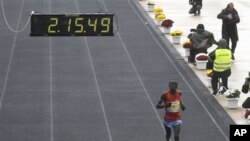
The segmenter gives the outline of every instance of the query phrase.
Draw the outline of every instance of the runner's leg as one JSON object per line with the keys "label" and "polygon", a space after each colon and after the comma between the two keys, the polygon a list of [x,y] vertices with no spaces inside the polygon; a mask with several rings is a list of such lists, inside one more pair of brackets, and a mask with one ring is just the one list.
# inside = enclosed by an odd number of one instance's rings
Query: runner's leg
{"label": "runner's leg", "polygon": [[176,125],[178,126],[174,126],[173,129],[174,133],[174,137],[175,141],[179,141],[180,127],[180,125]]}
{"label": "runner's leg", "polygon": [[171,132],[171,128],[170,128],[166,126],[164,126],[165,128],[166,133],[165,137],[166,135],[166,140],[169,141],[170,141]]}

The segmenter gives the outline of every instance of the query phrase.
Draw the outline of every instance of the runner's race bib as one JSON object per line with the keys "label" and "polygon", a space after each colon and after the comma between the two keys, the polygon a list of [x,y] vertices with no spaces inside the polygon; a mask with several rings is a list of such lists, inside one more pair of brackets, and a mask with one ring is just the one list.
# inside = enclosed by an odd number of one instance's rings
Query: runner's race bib
{"label": "runner's race bib", "polygon": [[175,102],[171,102],[171,106],[167,108],[167,111],[171,113],[181,112],[180,111],[180,101],[173,101]]}

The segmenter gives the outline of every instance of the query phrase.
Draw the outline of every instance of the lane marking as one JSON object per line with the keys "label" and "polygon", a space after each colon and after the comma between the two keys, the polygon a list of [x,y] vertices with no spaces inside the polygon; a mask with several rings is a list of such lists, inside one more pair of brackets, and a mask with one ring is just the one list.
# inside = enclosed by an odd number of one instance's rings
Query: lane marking
{"label": "lane marking", "polygon": [[[83,45],[85,40],[85,43],[86,47],[88,54],[88,55],[90,62],[91,67],[94,79],[97,90],[98,96],[100,102],[103,115],[106,127],[106,128],[108,135],[109,141],[113,141],[110,129],[110,127],[107,116],[104,104],[103,102],[101,93],[99,84],[96,74],[95,68],[93,63],[92,56],[90,51],[88,42],[86,37],[84,37],[82,41],[82,43]],[[80,12],[80,10],[78,6],[78,0],[75,0],[76,8],[77,6],[77,11]],[[84,49],[84,46],[81,47]]]}
{"label": "lane marking", "polygon": [[[14,51],[16,45],[17,35],[18,34],[16,31],[15,33],[12,46],[9,59],[7,70],[6,75],[4,81],[3,90],[2,88],[0,103],[0,111],[2,108],[3,102],[6,89],[8,80],[9,78],[10,69],[12,64],[12,62]],[[19,13],[17,26],[16,28],[18,29],[20,24],[21,18],[22,13],[24,5],[24,0],[22,0],[22,1]]]}
{"label": "lane marking", "polygon": [[4,18],[5,23],[9,29],[10,31],[11,29],[11,31],[16,33],[17,32],[21,32],[25,30],[28,25],[30,20],[30,15],[29,17],[25,25],[23,25],[25,26],[20,29],[19,30],[19,26],[15,29],[14,29],[10,26],[6,17],[6,14],[5,13],[3,0],[1,0],[2,13]]}
{"label": "lane marking", "polygon": [[[50,54],[49,58],[50,62],[49,67],[50,74],[49,78],[50,80],[49,79],[50,83],[50,141],[53,141],[54,139],[54,123],[53,108],[53,66],[52,62],[53,64],[52,51],[52,37],[49,37],[49,54]],[[49,9],[49,13],[51,13],[52,3],[51,5],[51,0],[48,1]]]}
{"label": "lane marking", "polygon": [[54,120],[53,115],[53,70],[52,66],[53,68],[52,60],[53,62],[52,53],[52,40],[50,36],[49,41],[50,46],[49,44],[50,48],[49,49],[50,59],[49,57],[50,61],[50,77],[49,75],[50,79],[49,77],[50,81],[49,79],[50,83],[50,123],[51,135],[50,140],[53,141],[54,139],[54,134],[53,136],[54,132],[54,122],[53,118]]}
{"label": "lane marking", "polygon": [[[153,111],[157,118],[164,133],[165,133],[165,129],[162,123],[162,119],[158,113],[153,102],[152,103],[152,99],[151,99],[147,90],[138,72],[130,55],[128,50],[127,49],[127,48],[118,30],[117,33],[119,39],[126,54],[133,68],[140,83],[145,93],[148,100],[149,101],[151,106],[152,106]],[[104,4],[104,0],[102,0],[103,5],[105,9],[105,11],[108,11],[108,9],[105,3]],[[114,28],[116,28],[115,26]]]}

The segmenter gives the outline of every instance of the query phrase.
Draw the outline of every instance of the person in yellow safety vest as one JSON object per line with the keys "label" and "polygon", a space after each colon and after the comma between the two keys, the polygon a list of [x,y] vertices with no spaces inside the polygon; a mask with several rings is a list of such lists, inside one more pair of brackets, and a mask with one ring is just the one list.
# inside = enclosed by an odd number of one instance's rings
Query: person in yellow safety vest
{"label": "person in yellow safety vest", "polygon": [[213,73],[211,81],[213,91],[213,95],[216,95],[218,92],[218,84],[220,77],[222,81],[222,85],[224,86],[224,88],[222,92],[223,94],[228,88],[228,78],[231,74],[231,65],[232,53],[225,39],[220,39],[218,43],[218,48],[217,48],[209,54],[210,59],[213,60]]}

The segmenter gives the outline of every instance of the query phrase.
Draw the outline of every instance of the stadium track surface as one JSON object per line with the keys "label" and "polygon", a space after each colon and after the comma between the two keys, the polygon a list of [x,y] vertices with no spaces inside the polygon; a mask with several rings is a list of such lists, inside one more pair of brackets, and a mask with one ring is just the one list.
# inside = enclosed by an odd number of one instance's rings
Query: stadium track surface
{"label": "stadium track surface", "polygon": [[156,110],[155,105],[166,88],[170,79],[176,79],[183,94],[183,99],[187,109],[183,114],[183,123],[181,133],[181,140],[192,141],[221,141],[228,140],[229,125],[234,123],[231,119],[219,105],[217,101],[211,96],[206,88],[188,66],[169,41],[162,37],[161,33],[142,11],[137,2],[130,0],[46,0],[42,1],[28,0],[4,0],[5,15],[10,26],[19,29],[24,26],[32,10],[45,13],[69,13],[80,12],[84,13],[107,12],[115,13],[117,18],[118,32],[112,37],[29,37],[30,25],[22,32],[10,32],[4,20],[4,16],[0,16],[0,38],[1,42],[0,49],[0,88],[1,92],[0,107],[0,141],[108,141],[165,141],[164,132],[161,122],[162,110]]}

